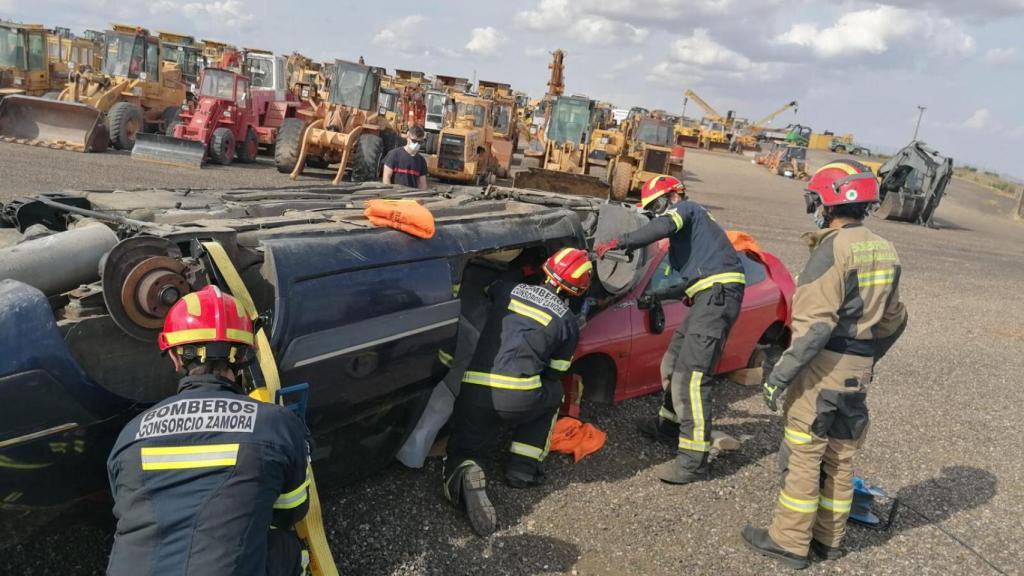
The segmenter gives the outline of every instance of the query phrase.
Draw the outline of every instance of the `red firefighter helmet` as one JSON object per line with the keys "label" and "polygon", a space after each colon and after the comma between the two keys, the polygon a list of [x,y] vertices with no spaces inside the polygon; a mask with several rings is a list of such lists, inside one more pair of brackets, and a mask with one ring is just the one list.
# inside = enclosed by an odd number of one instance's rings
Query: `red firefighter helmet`
{"label": "red firefighter helmet", "polygon": [[811,193],[816,194],[824,206],[879,202],[879,188],[878,181],[871,169],[859,162],[848,160],[838,160],[825,165],[816,172],[808,183],[806,190]]}
{"label": "red firefighter helmet", "polygon": [[253,324],[239,301],[233,297],[220,291],[216,286],[209,285],[196,292],[187,294],[172,306],[165,318],[163,330],[158,337],[160,350],[165,351],[171,348],[189,345],[206,345],[206,350],[200,355],[206,358],[217,357],[227,358],[231,361],[241,361],[243,354],[236,354],[236,344],[250,347],[254,346],[254,333]]}
{"label": "red firefighter helmet", "polygon": [[590,286],[593,270],[593,266],[586,251],[573,248],[564,248],[546,260],[543,266],[543,270],[549,281],[574,296],[579,296],[585,293]]}
{"label": "red firefighter helmet", "polygon": [[659,175],[648,180],[643,186],[641,192],[641,201],[638,206],[645,209],[650,203],[663,196],[671,192],[685,193],[686,189],[685,185],[678,179],[671,176]]}

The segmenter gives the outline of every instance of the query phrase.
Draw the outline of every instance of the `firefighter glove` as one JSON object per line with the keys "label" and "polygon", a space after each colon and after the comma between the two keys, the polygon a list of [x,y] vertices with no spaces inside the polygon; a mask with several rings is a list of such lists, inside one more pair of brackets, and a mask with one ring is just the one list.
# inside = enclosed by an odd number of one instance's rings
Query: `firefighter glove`
{"label": "firefighter glove", "polygon": [[763,397],[767,406],[772,412],[776,412],[778,409],[778,400],[785,391],[785,387],[771,382],[770,378],[763,383]]}
{"label": "firefighter glove", "polygon": [[595,251],[599,259],[600,258],[604,258],[605,253],[618,247],[618,240],[611,240],[611,241],[596,245],[595,247]]}

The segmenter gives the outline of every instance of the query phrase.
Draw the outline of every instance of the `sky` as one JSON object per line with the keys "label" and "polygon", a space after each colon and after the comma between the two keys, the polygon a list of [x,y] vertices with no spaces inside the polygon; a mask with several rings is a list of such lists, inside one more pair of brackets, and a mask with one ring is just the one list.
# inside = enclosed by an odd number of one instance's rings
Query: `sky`
{"label": "sky", "polygon": [[[506,82],[536,98],[544,94],[551,50],[564,49],[566,91],[628,107],[636,105],[682,112],[684,91],[691,88],[721,113],[731,110],[755,121],[795,98],[800,106],[779,116],[772,125],[780,127],[792,122],[813,126],[816,132],[852,133],[857,141],[890,153],[911,141],[920,106],[925,107],[919,137],[958,163],[996,170],[1024,179],[1021,150],[1024,145],[1024,0],[889,0],[885,2],[809,0],[519,0],[515,2],[467,0],[361,2],[310,0],[289,2],[262,0],[0,0],[0,18],[80,29],[107,27],[109,22],[122,22],[287,53],[298,51],[317,60],[365,58],[367,64]],[[690,101],[685,114],[700,117],[701,111]]]}

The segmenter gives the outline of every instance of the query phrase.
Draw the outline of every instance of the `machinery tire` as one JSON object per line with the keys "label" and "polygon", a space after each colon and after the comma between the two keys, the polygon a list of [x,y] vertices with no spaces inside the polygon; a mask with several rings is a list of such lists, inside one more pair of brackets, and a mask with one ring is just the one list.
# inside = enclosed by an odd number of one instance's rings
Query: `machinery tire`
{"label": "machinery tire", "polygon": [[42,98],[49,100],[58,100],[61,92],[59,91],[50,91],[43,93]]}
{"label": "machinery tire", "polygon": [[224,165],[230,165],[234,159],[236,148],[235,138],[230,128],[224,127],[220,127],[215,129],[211,139],[209,150],[209,154],[212,161],[217,164]]}
{"label": "machinery tire", "polygon": [[277,132],[274,148],[274,159],[277,170],[282,173],[289,173],[293,171],[297,163],[302,143],[302,138],[306,128],[305,122],[296,118],[286,118]]}
{"label": "machinery tire", "polygon": [[620,161],[615,163],[612,173],[610,185],[611,185],[611,199],[619,201],[625,200],[629,193],[633,176],[635,169],[631,163]]}
{"label": "machinery tire", "polygon": [[834,147],[833,151],[837,153],[846,153],[846,147],[842,145],[841,145]]}
{"label": "machinery tire", "polygon": [[386,130],[382,133],[383,147],[383,154],[385,155],[392,150],[399,147],[404,146],[405,142],[404,138],[398,133],[391,130]]}
{"label": "machinery tire", "polygon": [[107,124],[110,141],[116,149],[130,151],[134,146],[136,134],[144,129],[144,117],[141,108],[128,102],[118,102],[112,106],[107,116]]}
{"label": "machinery tire", "polygon": [[163,111],[162,116],[164,131],[163,130],[164,135],[172,135],[173,131],[172,129],[174,124],[179,121],[180,111],[180,107],[168,107]]}
{"label": "machinery tire", "polygon": [[99,123],[94,130],[94,136],[91,148],[87,150],[87,152],[96,153],[102,153],[106,151],[110,144],[110,140],[108,130],[106,125],[102,123]]}
{"label": "machinery tire", "polygon": [[383,153],[383,139],[378,134],[366,133],[360,135],[355,145],[352,155],[352,182],[367,182],[380,180],[382,167]]}
{"label": "machinery tire", "polygon": [[258,136],[253,126],[248,126],[245,138],[238,146],[237,151],[237,160],[241,163],[250,163],[255,162],[259,151],[259,145]]}
{"label": "machinery tire", "polygon": [[330,165],[327,160],[319,156],[307,156],[304,166],[317,169],[328,169]]}

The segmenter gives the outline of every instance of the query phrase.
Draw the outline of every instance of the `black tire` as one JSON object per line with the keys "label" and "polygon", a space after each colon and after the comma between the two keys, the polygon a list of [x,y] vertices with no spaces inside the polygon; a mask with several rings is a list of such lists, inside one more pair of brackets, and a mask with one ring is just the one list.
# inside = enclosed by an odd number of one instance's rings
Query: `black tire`
{"label": "black tire", "polygon": [[387,130],[382,133],[383,147],[383,151],[384,155],[394,149],[405,145],[405,139],[401,137],[401,135],[396,132],[389,130]]}
{"label": "black tire", "polygon": [[115,149],[130,151],[134,146],[136,134],[144,129],[144,116],[141,108],[136,105],[126,102],[117,102],[109,111],[107,117],[107,125],[110,141]]}
{"label": "black tire", "polygon": [[230,129],[225,127],[220,127],[214,130],[209,149],[209,154],[212,161],[217,164],[224,165],[230,165],[234,159],[236,148],[234,135]]}
{"label": "black tire", "polygon": [[93,140],[91,145],[87,152],[96,153],[103,153],[109,148],[110,140],[107,126],[101,122],[94,128]]}
{"label": "black tire", "polygon": [[619,161],[613,166],[610,184],[611,188],[611,198],[614,200],[625,200],[629,193],[635,168],[627,162]]}
{"label": "black tire", "polygon": [[352,182],[364,182],[377,181],[381,178],[383,154],[383,139],[378,134],[366,133],[359,136],[352,153]]}
{"label": "black tire", "polygon": [[162,114],[163,126],[163,133],[166,135],[172,135],[172,130],[173,124],[180,122],[179,118],[181,109],[178,107],[166,107]]}
{"label": "black tire", "polygon": [[839,145],[834,148],[834,152],[840,153],[844,153],[847,151],[845,146]]}
{"label": "black tire", "polygon": [[326,159],[318,156],[311,156],[307,155],[304,166],[317,169],[328,169],[330,166]]}
{"label": "black tire", "polygon": [[242,142],[238,144],[237,153],[237,160],[241,163],[250,163],[255,162],[259,151],[259,145],[258,136],[253,126],[248,126],[245,138]]}
{"label": "black tire", "polygon": [[42,98],[49,100],[57,100],[61,92],[59,91],[48,91],[42,95]]}
{"label": "black tire", "polygon": [[306,123],[296,118],[286,118],[279,129],[275,138],[274,155],[275,164],[278,171],[282,173],[289,173],[293,171],[297,163],[302,143],[302,138],[306,128]]}

